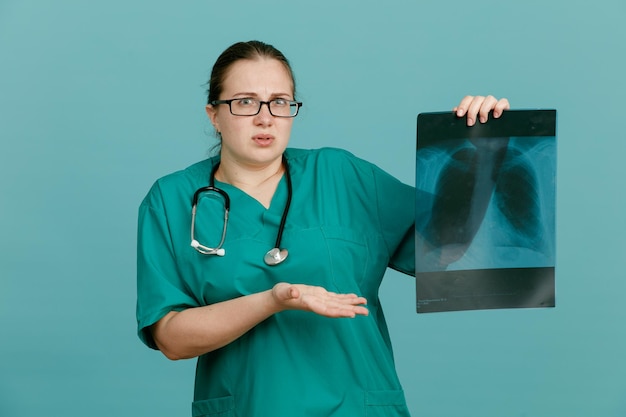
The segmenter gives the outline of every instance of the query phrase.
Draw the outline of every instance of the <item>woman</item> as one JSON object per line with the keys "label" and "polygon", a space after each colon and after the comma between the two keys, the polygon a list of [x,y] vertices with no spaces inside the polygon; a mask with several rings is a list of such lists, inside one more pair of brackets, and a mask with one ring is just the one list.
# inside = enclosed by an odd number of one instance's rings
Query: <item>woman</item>
{"label": "woman", "polygon": [[[296,101],[294,78],[286,57],[270,45],[255,41],[234,44],[220,55],[212,71],[206,111],[221,140],[220,154],[157,181],[143,202],[139,212],[137,320],[140,338],[150,347],[161,350],[169,359],[198,358],[192,416],[292,417],[297,416],[409,416],[394,366],[390,341],[378,297],[379,286],[387,266],[414,275],[414,188],[404,185],[375,166],[337,149],[303,150],[287,148],[294,116],[302,104]],[[491,97],[466,97],[454,111],[471,125],[478,116],[483,122],[490,111],[498,118],[509,102]]]}

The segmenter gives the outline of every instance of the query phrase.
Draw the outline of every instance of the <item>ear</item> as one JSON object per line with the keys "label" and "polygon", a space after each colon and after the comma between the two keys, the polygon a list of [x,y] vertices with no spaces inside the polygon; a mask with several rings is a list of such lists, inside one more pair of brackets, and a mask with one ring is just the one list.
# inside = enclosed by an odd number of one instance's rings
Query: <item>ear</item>
{"label": "ear", "polygon": [[217,117],[217,109],[213,106],[209,104],[205,106],[205,111],[211,122],[213,126],[218,133],[220,133],[219,122],[218,124]]}

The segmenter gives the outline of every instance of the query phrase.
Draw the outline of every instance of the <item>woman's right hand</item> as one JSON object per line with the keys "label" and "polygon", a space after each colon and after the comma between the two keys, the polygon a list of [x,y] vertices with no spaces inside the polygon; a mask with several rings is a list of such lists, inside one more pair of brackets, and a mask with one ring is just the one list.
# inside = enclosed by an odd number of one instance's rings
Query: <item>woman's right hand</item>
{"label": "woman's right hand", "polygon": [[328,291],[322,287],[299,284],[279,283],[274,286],[271,293],[276,303],[285,309],[300,310],[310,311],[323,316],[333,318],[340,318],[345,317],[352,318],[358,315],[368,315],[368,309],[364,306],[367,302],[366,299],[355,294],[340,294]]}

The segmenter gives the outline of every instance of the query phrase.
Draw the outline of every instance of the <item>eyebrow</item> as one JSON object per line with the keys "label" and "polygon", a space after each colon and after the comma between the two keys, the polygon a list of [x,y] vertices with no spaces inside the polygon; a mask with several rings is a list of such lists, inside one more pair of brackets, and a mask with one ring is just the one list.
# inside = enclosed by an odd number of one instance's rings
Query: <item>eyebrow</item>
{"label": "eyebrow", "polygon": [[[239,92],[241,93],[236,93],[232,96],[235,97],[246,97],[257,98],[260,96],[256,93],[250,92]],[[270,99],[277,98],[287,97],[291,99],[292,95],[293,94],[285,93],[274,93],[270,95]]]}

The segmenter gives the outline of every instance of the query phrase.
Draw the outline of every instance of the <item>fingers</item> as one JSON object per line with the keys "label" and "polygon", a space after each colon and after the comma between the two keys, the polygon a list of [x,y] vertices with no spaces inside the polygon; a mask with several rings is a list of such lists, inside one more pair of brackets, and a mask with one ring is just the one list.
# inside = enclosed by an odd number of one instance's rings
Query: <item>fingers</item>
{"label": "fingers", "polygon": [[504,110],[509,110],[510,106],[509,101],[505,98],[498,100],[493,110],[493,114],[495,118],[499,118],[502,114]]}
{"label": "fingers", "polygon": [[498,118],[502,115],[503,111],[509,109],[510,105],[507,99],[497,99],[491,95],[485,96],[465,96],[458,105],[453,110],[458,117],[466,116],[467,120],[467,126],[473,126],[477,120],[481,123],[484,123],[488,121],[489,113],[493,111],[493,117]]}
{"label": "fingers", "polygon": [[342,317],[347,318],[353,318],[359,315],[369,315],[369,310],[365,307],[366,301],[363,297],[359,297],[355,295],[347,296],[348,295],[336,296],[328,299],[304,299],[303,301],[309,304],[311,311],[324,316],[334,318],[338,318]]}
{"label": "fingers", "polygon": [[357,315],[368,315],[369,311],[363,306],[367,303],[366,299],[355,294],[339,294],[327,291],[317,287],[315,291],[307,292],[302,295],[302,305],[308,310],[327,317],[335,317],[333,318],[346,317],[353,318]]}
{"label": "fingers", "polygon": [[310,311],[328,317],[338,318],[341,317],[354,317],[357,315],[368,315],[369,312],[365,306],[367,302],[366,298],[353,294],[340,294],[328,291],[321,287],[296,284],[279,283],[274,287],[273,292],[275,299],[282,307],[282,309],[294,309]]}
{"label": "fingers", "polygon": [[497,99],[490,95],[485,97],[483,101],[477,107],[478,120],[482,123],[486,123],[488,120],[489,113],[495,105],[497,103]]}
{"label": "fingers", "polygon": [[480,96],[475,96],[471,102],[467,111],[467,125],[472,126],[476,123],[477,117],[480,123],[485,123],[488,119],[488,115],[490,110],[494,106],[497,101],[493,96],[490,95],[486,97]]}
{"label": "fingers", "polygon": [[466,113],[468,109],[474,98],[473,96],[465,96],[461,101],[459,105],[454,108],[453,111],[456,112],[457,117],[463,117]]}

